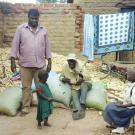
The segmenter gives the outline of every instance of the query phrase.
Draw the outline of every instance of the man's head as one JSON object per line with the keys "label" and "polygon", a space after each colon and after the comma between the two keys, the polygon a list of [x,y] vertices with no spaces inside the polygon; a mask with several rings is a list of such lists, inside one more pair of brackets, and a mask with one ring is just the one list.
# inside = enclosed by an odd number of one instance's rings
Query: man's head
{"label": "man's head", "polygon": [[46,83],[46,82],[48,78],[48,74],[47,70],[43,70],[45,69],[41,70],[38,72],[38,77],[40,82],[45,83]]}
{"label": "man's head", "polygon": [[130,68],[132,69],[128,69],[127,72],[127,80],[133,82],[135,82],[135,68]]}
{"label": "man's head", "polygon": [[76,55],[72,53],[73,54],[69,54],[67,58],[68,64],[71,69],[74,69],[76,66],[77,60]]}
{"label": "man's head", "polygon": [[36,9],[30,9],[28,13],[28,23],[32,28],[36,28],[38,26],[39,16],[39,11]]}

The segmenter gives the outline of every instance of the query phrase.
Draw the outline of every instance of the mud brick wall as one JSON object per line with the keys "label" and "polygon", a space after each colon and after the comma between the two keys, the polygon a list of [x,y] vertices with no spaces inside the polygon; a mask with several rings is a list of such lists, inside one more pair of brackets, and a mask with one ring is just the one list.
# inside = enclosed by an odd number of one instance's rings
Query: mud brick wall
{"label": "mud brick wall", "polygon": [[85,13],[96,14],[101,14],[114,13],[118,12],[119,8],[114,6],[116,5],[116,4],[122,1],[123,0],[75,0],[75,3],[79,4],[83,9],[85,12]]}
{"label": "mud brick wall", "polygon": [[[8,8],[4,8],[10,12],[9,13],[8,15],[4,15],[0,12],[0,46],[10,46],[17,26],[18,25],[22,24],[23,22],[27,22],[27,13],[28,9],[34,7],[38,8],[41,13],[40,20],[41,24],[47,28],[48,30],[50,43],[52,48],[52,51],[57,53],[66,55],[70,52],[74,52],[78,54],[78,55],[82,55],[80,53],[82,48],[83,38],[83,16],[85,13],[94,14],[101,14],[116,13],[119,11],[119,7],[116,6],[116,4],[121,3],[123,3],[127,5],[134,5],[135,7],[135,0],[74,0],[74,4],[35,4],[37,5],[29,4],[14,4],[16,5],[10,4],[9,3]],[[107,56],[107,57],[111,57],[114,61],[115,57],[114,56],[116,54],[112,52],[113,56],[108,55]],[[2,6],[0,6],[0,10],[1,10]]]}
{"label": "mud brick wall", "polygon": [[[135,0],[74,0],[74,3],[79,4],[81,8],[82,8],[84,13],[93,14],[97,15],[100,14],[107,14],[116,13],[120,11],[120,7],[125,6],[135,6]],[[115,53],[110,53],[105,56],[104,55],[104,59],[107,59],[115,61],[115,57],[116,53],[114,52]],[[135,51],[131,52],[129,54],[130,59],[135,61]]]}
{"label": "mud brick wall", "polygon": [[0,36],[1,46],[10,46],[17,26],[25,22],[27,22],[27,12],[29,8],[38,8],[40,12],[40,24],[44,26],[48,30],[49,38],[52,50],[54,52],[66,55],[70,52],[74,52],[79,53],[82,45],[81,37],[81,33],[80,30],[82,26],[81,24],[82,22],[82,16],[81,12],[82,10],[78,5],[74,4],[43,4],[39,5],[25,4],[17,4],[13,5],[10,5],[10,12],[7,14],[0,14]]}
{"label": "mud brick wall", "polygon": [[[2,25],[2,19],[0,19],[0,46],[2,43],[2,27],[3,23]],[[0,18],[2,18],[2,14],[0,12]]]}
{"label": "mud brick wall", "polygon": [[[115,13],[119,12],[119,9],[120,3],[122,7],[122,3],[124,7],[125,6],[135,6],[135,0],[74,0],[74,3],[79,4],[84,11],[85,13],[96,14],[106,14]],[[119,6],[116,5],[119,3]]]}
{"label": "mud brick wall", "polygon": [[[84,13],[92,14],[95,15],[104,14],[117,13],[119,10],[119,8],[114,6],[119,2],[121,2],[121,0],[74,0],[74,3],[79,4],[81,8],[82,8]],[[109,53],[105,56],[103,58],[104,60],[115,61],[115,57],[116,53],[115,52],[113,53]],[[101,59],[101,56],[100,55],[96,55],[95,57]],[[82,28],[82,32],[83,34],[83,30]],[[83,21],[82,24],[83,26]]]}

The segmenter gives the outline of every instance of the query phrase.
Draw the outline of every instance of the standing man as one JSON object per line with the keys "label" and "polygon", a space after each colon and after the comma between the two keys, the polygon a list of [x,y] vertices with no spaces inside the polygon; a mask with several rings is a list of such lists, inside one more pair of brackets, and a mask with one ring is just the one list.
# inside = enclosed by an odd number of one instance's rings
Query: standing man
{"label": "standing man", "polygon": [[[47,30],[38,24],[39,20],[39,13],[37,9],[30,9],[28,13],[28,23],[23,24],[19,26],[18,27],[14,36],[13,43],[12,41],[11,56],[11,70],[12,72],[16,72],[16,65],[15,60],[18,55],[19,59],[19,63],[21,75],[22,87],[22,107],[21,116],[23,116],[29,113],[30,106],[31,100],[31,89],[32,79],[34,78],[35,83],[38,83],[38,71],[46,67],[48,72],[51,70],[51,52],[48,39],[48,35]],[[47,66],[46,64],[46,59],[48,62]]]}
{"label": "standing man", "polygon": [[86,101],[87,92],[92,88],[92,84],[88,82],[86,82],[83,75],[82,75],[80,67],[75,54],[69,54],[67,58],[67,63],[64,67],[60,76],[60,80],[64,83],[68,83],[71,87],[72,98],[73,102],[73,113],[72,115],[74,120],[77,120],[85,117],[85,113],[86,105],[85,107]]}

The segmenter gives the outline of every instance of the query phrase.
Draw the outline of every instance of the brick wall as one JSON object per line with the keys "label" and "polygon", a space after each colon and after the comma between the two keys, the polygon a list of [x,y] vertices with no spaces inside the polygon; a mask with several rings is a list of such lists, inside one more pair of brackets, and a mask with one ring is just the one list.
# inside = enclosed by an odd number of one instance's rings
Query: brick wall
{"label": "brick wall", "polygon": [[[119,11],[119,7],[122,6],[135,6],[135,0],[74,0],[74,3],[79,4],[85,12],[85,13],[96,14],[105,14],[105,13],[107,14],[110,13],[108,14],[113,13],[117,13]],[[119,6],[118,4],[119,2]]]}
{"label": "brick wall", "polygon": [[[2,28],[3,22],[2,24],[2,19],[0,19],[0,44],[2,44]],[[0,18],[2,18],[2,14],[0,12]]]}
{"label": "brick wall", "polygon": [[85,12],[85,13],[96,14],[114,13],[118,12],[119,8],[114,6],[116,5],[116,4],[122,1],[123,0],[74,0],[74,2],[78,4],[82,7]]}
{"label": "brick wall", "polygon": [[[8,8],[4,8],[7,10],[8,9],[9,14],[4,16],[1,12],[0,15],[0,46],[4,45],[2,46],[10,45],[14,34],[15,32],[16,26],[24,22],[27,22],[27,14],[26,14],[29,8],[34,7],[38,8],[40,10],[41,14],[40,20],[41,24],[47,28],[48,29],[49,37],[50,42],[52,47],[52,51],[57,53],[66,55],[70,52],[74,52],[81,56],[80,51],[82,47],[83,35],[83,14],[85,13],[96,14],[115,13],[119,11],[119,8],[115,6],[118,3],[124,3],[130,5],[135,5],[135,4],[134,0],[74,0],[74,4],[39,4],[35,5],[31,4],[17,4],[13,5],[9,3]],[[113,61],[114,59],[114,55],[116,54],[112,52],[113,56],[108,56],[111,57]],[[1,5],[0,8],[1,10]]]}
{"label": "brick wall", "polygon": [[[135,6],[135,0],[74,0],[74,3],[79,4],[81,8],[82,8],[84,13],[95,14],[107,14],[116,13],[120,11],[120,7],[127,6]],[[135,51],[130,52],[132,51],[128,52],[125,52],[124,55],[130,57],[131,62],[132,60],[135,61]],[[105,56],[104,55],[104,59],[108,60],[106,59],[108,59],[112,61],[112,60],[115,61],[115,57],[116,53],[114,52],[115,53],[110,53]],[[121,53],[123,53],[122,51]],[[127,60],[126,58],[125,60]]]}
{"label": "brick wall", "polygon": [[53,52],[55,52],[66,55],[70,52],[74,52],[79,53],[82,45],[80,30],[82,26],[81,23],[82,23],[81,16],[81,9],[78,5],[74,4],[50,4],[34,5],[31,4],[29,5],[20,4],[22,5],[17,4],[15,5],[10,5],[10,10],[8,15],[3,15],[1,12],[0,17],[0,30],[1,46],[10,46],[17,26],[25,22],[27,22],[27,12],[29,8],[34,7],[38,8],[41,14],[40,15],[40,24],[44,26],[48,30],[49,38],[51,46]]}

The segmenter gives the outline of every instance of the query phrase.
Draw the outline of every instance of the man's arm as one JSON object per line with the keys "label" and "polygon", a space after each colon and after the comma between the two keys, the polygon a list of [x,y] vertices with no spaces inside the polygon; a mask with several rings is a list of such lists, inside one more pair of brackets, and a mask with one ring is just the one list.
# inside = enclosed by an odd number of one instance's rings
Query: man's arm
{"label": "man's arm", "polygon": [[81,74],[80,66],[78,66],[76,71],[76,69],[73,71],[75,72],[78,77],[79,75],[79,78],[76,83],[73,84],[76,85],[82,85],[80,84],[84,81],[84,77],[82,73]]}
{"label": "man's arm", "polygon": [[53,98],[48,97],[44,95],[40,92],[37,92],[38,95],[45,100],[47,100],[49,102],[53,101]]}
{"label": "man's arm", "polygon": [[70,79],[65,76],[64,71],[66,69],[63,68],[59,78],[59,80],[63,82],[64,83],[66,83],[71,84]]}
{"label": "man's arm", "polygon": [[16,71],[16,65],[15,60],[17,56],[18,51],[19,52],[20,38],[20,30],[18,27],[17,29],[12,42],[11,53],[11,71],[14,72]]}
{"label": "man's arm", "polygon": [[116,104],[116,106],[126,108],[127,107],[131,107],[135,106],[134,104],[130,103],[126,104]]}
{"label": "man's arm", "polygon": [[80,72],[79,74],[79,79],[76,83],[76,85],[80,85],[84,80],[83,76]]}
{"label": "man's arm", "polygon": [[61,74],[59,78],[63,83],[66,83],[71,84],[70,79],[66,77],[62,74]]}
{"label": "man's arm", "polygon": [[125,74],[127,72],[127,68],[126,67],[122,67],[111,64],[110,67],[111,70],[114,71],[119,72]]}
{"label": "man's arm", "polygon": [[48,34],[46,30],[45,43],[46,47],[45,48],[45,58],[48,60],[47,71],[50,72],[52,64],[51,57],[51,48],[49,43]]}

